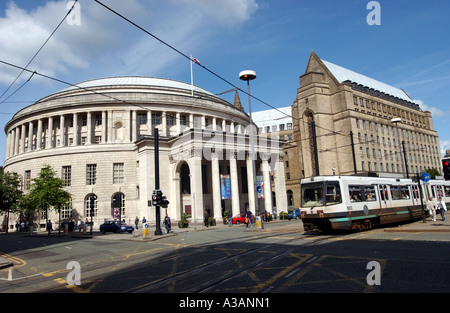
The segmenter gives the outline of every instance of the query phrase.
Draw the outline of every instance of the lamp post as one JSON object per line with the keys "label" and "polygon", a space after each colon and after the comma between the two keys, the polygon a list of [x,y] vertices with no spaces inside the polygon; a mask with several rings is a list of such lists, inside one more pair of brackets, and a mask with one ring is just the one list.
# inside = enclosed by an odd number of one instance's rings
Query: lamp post
{"label": "lamp post", "polygon": [[261,220],[261,226],[262,224],[262,213],[258,207],[258,202],[256,186],[256,167],[254,145],[254,136],[251,105],[250,86],[249,81],[256,79],[256,72],[251,70],[244,70],[239,73],[239,78],[244,81],[247,81],[248,93],[249,115],[250,137],[251,155],[253,171],[253,178],[254,184],[253,188],[254,194],[255,200],[254,198],[255,208],[255,214],[259,213]]}
{"label": "lamp post", "polygon": [[402,164],[402,168],[403,178],[407,178],[405,176],[405,169],[403,157],[401,142],[400,140],[398,126],[398,122],[401,122],[401,118],[394,118],[390,120],[391,123],[395,123],[396,125],[398,141],[398,145],[400,153],[400,156]]}

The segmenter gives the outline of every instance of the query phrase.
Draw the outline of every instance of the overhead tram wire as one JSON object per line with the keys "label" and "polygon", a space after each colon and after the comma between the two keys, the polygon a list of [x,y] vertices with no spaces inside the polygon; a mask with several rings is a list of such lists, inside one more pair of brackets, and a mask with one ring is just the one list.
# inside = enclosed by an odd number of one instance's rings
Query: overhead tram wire
{"label": "overhead tram wire", "polygon": [[[54,30],[46,40],[41,46],[31,59],[15,79],[5,91],[0,95],[0,99],[3,97],[19,78],[23,73],[25,70],[32,62],[48,42],[51,38],[56,32],[64,21],[65,21],[68,16],[73,10],[78,0],[75,0],[71,8],[70,9]],[[33,75],[31,75],[31,77],[23,84],[12,93],[9,97],[4,100],[0,102],[0,104],[2,104],[8,99],[22,88],[29,81]]]}
{"label": "overhead tram wire", "polygon": [[[190,61],[195,63],[201,67],[205,70],[223,81],[233,87],[233,89],[238,90],[258,101],[275,110],[295,120],[302,121],[300,122],[305,123],[303,119],[295,117],[284,112],[264,101],[253,95],[249,94],[244,90],[237,86],[205,66],[197,62],[186,54],[177,49],[163,40],[154,35],[142,27],[138,25],[124,16],[101,2],[97,0],[93,0],[105,8],[139,29],[150,36],[179,54]],[[113,99],[123,103],[133,105],[141,108],[145,110],[149,110],[148,109],[138,104],[132,103],[101,93],[63,81],[59,79],[39,73],[34,70],[34,74],[50,79],[51,79],[70,86],[81,89]],[[321,126],[316,125],[316,127],[324,130],[330,133],[326,134],[322,134],[316,137],[319,137],[333,134],[337,135],[346,136],[346,135],[340,133],[332,130],[327,129]],[[0,60],[0,64],[1,63],[21,69],[23,73],[25,70],[31,73],[31,71],[25,68]],[[75,2],[71,9],[66,16],[61,22],[58,26],[59,27],[73,8],[75,4]],[[303,140],[307,140],[310,138],[306,138]],[[57,30],[55,30],[52,34]]]}
{"label": "overhead tram wire", "polygon": [[[121,18],[142,31],[153,38],[182,56],[190,61],[195,63],[211,74],[233,87],[235,89],[240,91],[254,99],[279,112],[285,115],[290,118],[298,120],[304,123],[302,119],[294,117],[284,112],[264,101],[253,95],[249,94],[244,90],[230,82],[230,81],[221,76],[200,63],[196,62],[189,56],[155,35],[145,29],[108,6],[104,4],[98,0],[93,0],[103,7]],[[316,125],[316,127],[327,131],[333,134],[337,134],[342,136],[346,136],[338,132],[327,129],[321,126]]]}
{"label": "overhead tram wire", "polygon": [[[79,86],[51,76],[39,73],[39,72],[30,70],[11,63],[1,60],[0,59],[0,63],[8,66],[23,70],[24,71],[31,73],[32,75],[36,75],[64,84],[70,87],[72,87],[96,94],[116,101],[121,103],[138,107],[146,111],[149,111],[149,109],[142,105],[136,103],[132,103],[112,96],[108,95],[104,93],[93,90],[90,88]],[[323,134],[318,136],[317,137],[327,136],[331,134]],[[301,140],[308,140],[311,138],[309,137],[307,138]]]}

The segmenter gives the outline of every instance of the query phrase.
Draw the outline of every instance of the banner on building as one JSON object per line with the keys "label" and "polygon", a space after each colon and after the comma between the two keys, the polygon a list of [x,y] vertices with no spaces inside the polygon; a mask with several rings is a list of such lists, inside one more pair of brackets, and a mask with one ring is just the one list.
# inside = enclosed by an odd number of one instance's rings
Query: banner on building
{"label": "banner on building", "polygon": [[231,186],[230,175],[222,175],[221,173],[220,177],[221,185],[221,194],[222,200],[227,199],[231,199]]}

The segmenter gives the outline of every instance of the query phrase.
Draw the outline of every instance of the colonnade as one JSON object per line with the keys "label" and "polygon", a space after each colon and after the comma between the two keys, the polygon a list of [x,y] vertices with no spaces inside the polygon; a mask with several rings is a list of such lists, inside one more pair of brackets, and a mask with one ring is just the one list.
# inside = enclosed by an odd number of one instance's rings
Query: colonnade
{"label": "colonnade", "polygon": [[154,127],[159,128],[159,135],[170,137],[180,134],[186,129],[198,128],[204,129],[208,127],[214,131],[220,128],[226,132],[246,134],[245,126],[223,118],[190,113],[186,114],[171,111],[131,110],[112,109],[99,111],[77,112],[48,116],[43,115],[35,119],[13,120],[8,127],[7,134],[6,159],[10,157],[28,152],[59,147],[97,144],[114,143],[126,143],[135,142],[141,135],[152,135]]}

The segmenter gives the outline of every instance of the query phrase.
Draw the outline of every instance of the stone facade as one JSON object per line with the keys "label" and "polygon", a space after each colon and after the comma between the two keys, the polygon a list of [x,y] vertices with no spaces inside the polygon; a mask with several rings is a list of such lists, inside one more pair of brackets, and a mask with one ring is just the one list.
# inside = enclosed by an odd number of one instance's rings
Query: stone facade
{"label": "stone facade", "polygon": [[[438,134],[433,128],[431,113],[423,110],[402,90],[387,85],[322,60],[312,51],[305,73],[300,78],[300,87],[293,105],[294,133],[299,135],[301,150],[299,154],[302,159],[305,176],[340,174],[341,175],[364,174],[400,177],[407,174],[411,176],[428,168],[440,168],[440,159]],[[313,129],[314,123],[317,149],[314,148]],[[395,123],[390,120],[399,118],[400,122]],[[402,157],[403,151],[406,155],[406,162]],[[354,139],[352,146],[350,133]],[[399,148],[404,142],[404,150]],[[355,156],[355,162],[353,162],[353,151]]]}
{"label": "stone facade", "polygon": [[[66,183],[66,188],[73,196],[72,206],[62,209],[62,219],[90,219],[89,207],[90,195],[96,196],[94,220],[96,226],[113,217],[114,208],[119,208],[123,220],[132,225],[136,216],[155,222],[155,209],[147,205],[155,188],[154,133],[157,128],[159,136],[160,188],[170,202],[167,212],[174,220],[179,220],[184,212],[201,221],[205,209],[220,222],[223,210],[231,210],[234,215],[244,211],[248,206],[255,214],[254,188],[255,184],[249,154],[249,117],[240,106],[235,106],[200,88],[183,83],[164,79],[137,77],[117,77],[87,81],[48,96],[21,110],[6,124],[7,148],[4,171],[16,172],[23,177],[23,189],[26,193],[32,180],[44,165],[50,165]],[[282,160],[281,149],[264,140],[256,140],[256,168],[261,168],[266,182],[270,182],[270,171],[277,171]],[[278,171],[279,181],[274,190],[282,206],[286,206],[284,178],[284,171]],[[231,187],[231,199],[221,199],[220,175],[229,175]],[[272,210],[271,196],[265,198],[262,209]],[[10,218],[10,228],[15,224],[17,217]],[[51,221],[57,220],[57,214],[52,210]],[[267,188],[268,196],[272,190]]]}

